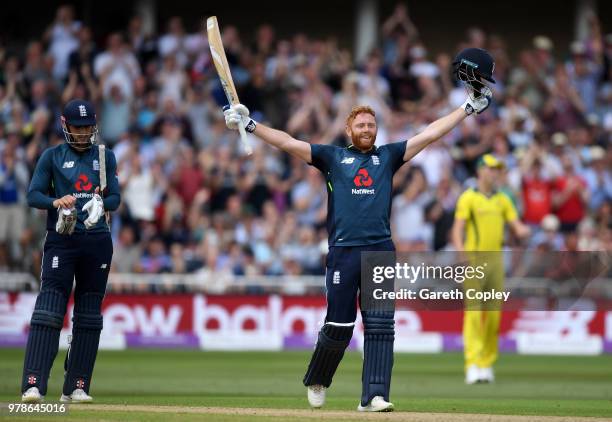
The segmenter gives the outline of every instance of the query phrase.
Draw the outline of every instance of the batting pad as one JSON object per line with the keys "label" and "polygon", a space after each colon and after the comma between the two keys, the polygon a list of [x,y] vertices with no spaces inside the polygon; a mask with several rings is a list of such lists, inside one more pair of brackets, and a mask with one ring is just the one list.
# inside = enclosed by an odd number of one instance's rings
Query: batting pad
{"label": "batting pad", "polygon": [[364,328],[364,358],[362,378],[362,395],[361,402],[362,406],[366,406],[374,396],[381,396],[388,402],[389,398],[391,375],[393,364],[394,324],[394,313],[386,311],[364,311],[362,317]]}
{"label": "batting pad", "polygon": [[63,390],[63,394],[68,395],[78,388],[82,389],[88,393],[99,344],[100,333],[103,327],[103,318],[101,314],[101,306],[103,298],[103,294],[97,293],[85,293],[80,296],[75,298],[75,304],[73,320],[73,331],[72,340],[66,365],[66,375]]}
{"label": "batting pad", "polygon": [[42,395],[46,395],[48,378],[54,360],[58,352],[60,331],[62,327],[68,299],[61,291],[52,289],[43,289],[38,295],[31,321],[31,325],[26,348],[21,388],[23,392],[32,387],[37,387]]}
{"label": "batting pad", "polygon": [[348,325],[331,325],[334,323],[326,323],[319,332],[318,340],[308,368],[303,380],[304,386],[317,385],[321,385],[328,387],[331,385],[332,379],[348,345],[352,336],[354,324]]}

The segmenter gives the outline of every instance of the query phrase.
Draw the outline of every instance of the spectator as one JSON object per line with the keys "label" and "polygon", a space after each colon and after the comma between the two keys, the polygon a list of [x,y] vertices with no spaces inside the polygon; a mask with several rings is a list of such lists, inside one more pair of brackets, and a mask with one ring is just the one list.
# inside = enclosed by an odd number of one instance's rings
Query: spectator
{"label": "spectator", "polygon": [[112,87],[116,86],[122,97],[128,100],[132,99],[134,88],[134,82],[140,73],[140,67],[134,55],[124,41],[121,33],[113,33],[109,35],[107,42],[107,50],[95,57],[94,65],[94,74],[99,78],[103,97],[110,98]]}
{"label": "spectator", "polygon": [[555,212],[561,223],[561,231],[565,233],[573,233],[584,216],[589,199],[589,194],[586,183],[583,178],[576,174],[572,160],[569,155],[564,155],[562,159],[563,170],[564,174],[553,181],[552,202]]}
{"label": "spectator", "polygon": [[165,246],[160,237],[155,237],[150,240],[145,248],[145,252],[140,261],[140,268],[142,272],[152,274],[158,274],[172,271],[172,261],[167,253]]}
{"label": "spectator", "polygon": [[0,243],[8,243],[8,249],[10,256],[17,260],[19,259],[19,244],[25,225],[26,210],[24,206],[27,187],[29,183],[29,173],[24,163],[18,158],[15,148],[8,146],[1,151],[0,170]]}
{"label": "spectator", "polygon": [[431,200],[431,196],[427,191],[427,181],[422,170],[418,167],[414,167],[411,172],[410,179],[403,192],[394,198],[392,212],[392,225],[398,251],[403,252],[426,250],[428,245],[432,245],[433,232],[432,225],[426,222],[425,207]]}
{"label": "spectator", "polygon": [[63,5],[58,8],[54,22],[46,32],[44,38],[49,44],[49,53],[53,58],[53,77],[58,80],[62,80],[67,76],[69,65],[69,56],[79,45],[79,40],[77,35],[82,23],[74,19],[74,8],[70,5]]}
{"label": "spectator", "polygon": [[553,197],[552,184],[550,180],[546,178],[543,169],[541,156],[527,153],[523,159],[522,164],[522,172],[523,176],[521,181],[523,220],[526,223],[535,226],[540,225],[543,219],[553,211]]}
{"label": "spectator", "polygon": [[134,229],[130,225],[126,225],[121,227],[117,241],[114,246],[113,261],[111,267],[112,271],[120,273],[129,273],[139,271],[142,252],[136,241]]}

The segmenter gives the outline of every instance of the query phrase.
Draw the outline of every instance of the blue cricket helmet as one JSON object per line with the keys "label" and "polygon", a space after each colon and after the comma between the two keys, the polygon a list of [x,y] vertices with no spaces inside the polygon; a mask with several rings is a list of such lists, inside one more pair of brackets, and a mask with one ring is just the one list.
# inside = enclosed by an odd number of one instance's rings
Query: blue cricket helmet
{"label": "blue cricket helmet", "polygon": [[491,91],[486,82],[495,83],[493,75],[495,64],[493,57],[484,49],[476,48],[466,48],[457,54],[453,62],[453,71],[456,77],[468,87],[470,87],[467,92],[477,98],[483,95],[489,95]]}
{"label": "blue cricket helmet", "polygon": [[65,120],[65,123],[74,126],[96,126],[96,116],[94,107],[89,101],[78,99],[74,99],[66,104],[62,114]]}
{"label": "blue cricket helmet", "polygon": [[[88,101],[80,99],[74,99],[67,103],[64,108],[62,113],[61,120],[62,128],[66,142],[73,148],[78,151],[85,151],[91,148],[97,141],[97,137],[98,133],[96,117],[94,106]],[[92,127],[92,132],[84,134],[77,134],[69,131],[68,125],[78,127]],[[88,142],[77,142],[75,136],[81,136],[88,135]]]}

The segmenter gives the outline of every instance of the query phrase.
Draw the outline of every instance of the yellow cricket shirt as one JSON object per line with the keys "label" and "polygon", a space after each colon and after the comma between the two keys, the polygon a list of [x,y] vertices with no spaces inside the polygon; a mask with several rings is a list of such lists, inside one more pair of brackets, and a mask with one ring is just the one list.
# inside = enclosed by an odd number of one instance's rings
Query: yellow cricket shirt
{"label": "yellow cricket shirt", "polygon": [[504,224],[515,220],[518,218],[516,210],[509,197],[505,194],[501,192],[495,192],[489,197],[475,189],[468,189],[458,199],[454,218],[466,221],[466,232],[464,244],[465,251],[500,251],[503,245],[504,235]]}

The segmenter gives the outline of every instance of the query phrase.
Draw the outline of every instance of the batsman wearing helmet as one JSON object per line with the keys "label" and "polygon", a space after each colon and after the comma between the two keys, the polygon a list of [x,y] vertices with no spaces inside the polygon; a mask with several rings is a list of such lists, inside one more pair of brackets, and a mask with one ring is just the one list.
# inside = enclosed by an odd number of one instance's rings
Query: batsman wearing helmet
{"label": "batsman wearing helmet", "polygon": [[73,285],[75,283],[72,338],[65,364],[65,377],[61,402],[88,402],[92,400],[89,392],[102,324],[101,306],[105,293],[113,249],[109,227],[104,212],[116,210],[120,202],[119,184],[116,175],[116,161],[113,153],[97,145],[98,133],[94,108],[89,102],[77,99],[66,104],[60,119],[66,143],[46,149],[37,163],[27,196],[29,206],[47,210],[47,229],[41,269],[41,286],[33,312],[25,355],[21,390],[23,402],[35,403],[43,400],[51,367],[58,351],[59,338]]}
{"label": "batsman wearing helmet", "polygon": [[[249,117],[249,110],[243,105],[237,104],[225,110],[226,127],[236,130],[240,125],[267,143],[299,158],[320,170],[326,180],[328,199],[327,227],[329,236],[329,250],[326,263],[326,287],[327,311],[324,324],[320,331],[314,352],[303,380],[310,405],[316,409],[324,405],[327,388],[331,385],[333,376],[352,337],[356,317],[358,293],[370,286],[361,286],[361,253],[371,251],[395,251],[390,229],[390,217],[393,174],[405,163],[430,144],[441,138],[471,114],[483,112],[490,105],[491,91],[485,89],[480,72],[468,68],[482,68],[483,64],[476,59],[460,65],[469,94],[464,104],[449,114],[433,122],[422,132],[406,141],[376,147],[377,123],[375,113],[369,106],[354,107],[346,120],[345,133],[351,144],[346,148],[329,145],[312,144],[295,139],[288,134],[256,122]],[[393,404],[389,401],[391,373],[393,364],[394,310],[374,310],[360,306],[364,328],[364,358],[362,378],[362,395],[357,410],[376,412],[393,410]]]}

